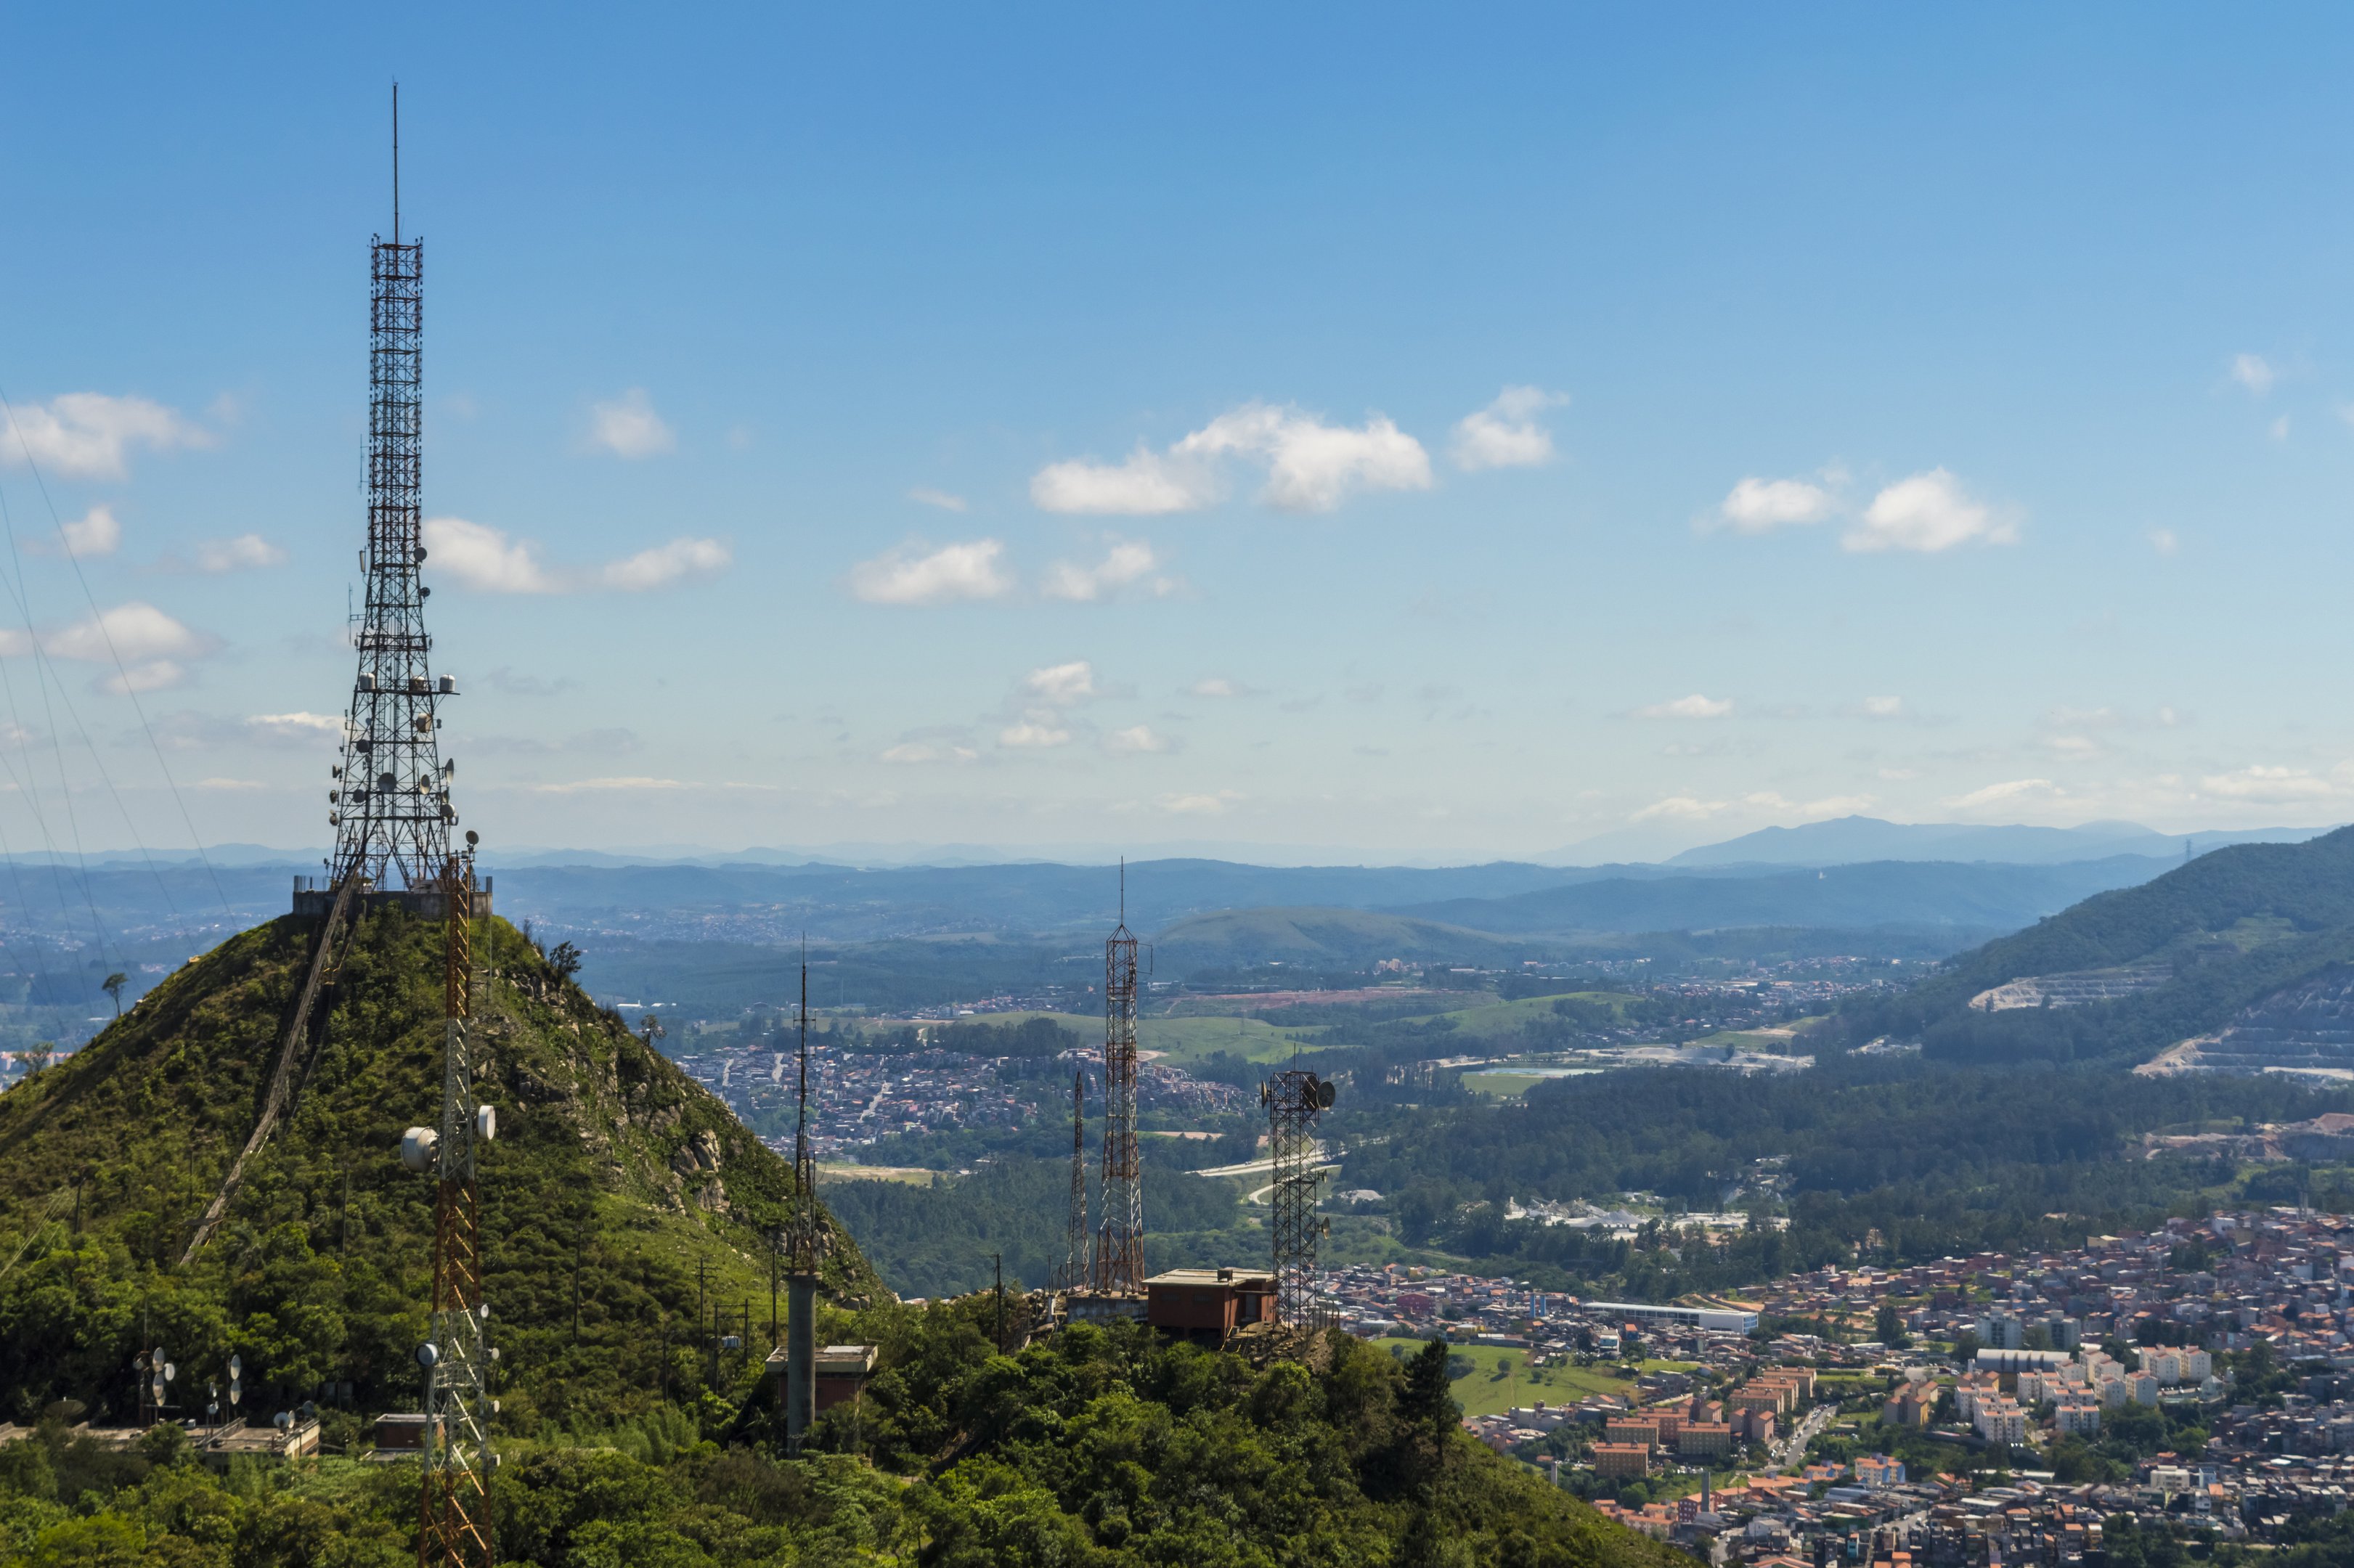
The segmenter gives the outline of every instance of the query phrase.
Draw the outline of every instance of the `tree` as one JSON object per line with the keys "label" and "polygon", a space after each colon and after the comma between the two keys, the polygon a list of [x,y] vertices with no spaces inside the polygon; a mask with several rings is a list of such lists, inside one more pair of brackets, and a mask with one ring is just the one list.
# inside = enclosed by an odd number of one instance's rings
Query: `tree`
{"label": "tree", "polygon": [[583,955],[576,945],[567,940],[560,943],[548,956],[548,962],[560,980],[568,980],[578,974],[582,965]]}
{"label": "tree", "polygon": [[124,972],[118,971],[108,974],[101,983],[101,988],[113,1001],[117,1017],[122,1013],[121,993],[128,982],[128,977]]}
{"label": "tree", "polygon": [[1451,1393],[1450,1349],[1443,1339],[1434,1338],[1407,1363],[1405,1384],[1399,1397],[1399,1414],[1407,1421],[1426,1426],[1435,1433],[1443,1433],[1459,1419],[1459,1408]]}
{"label": "tree", "polygon": [[1909,1336],[1905,1330],[1901,1314],[1893,1304],[1883,1301],[1875,1313],[1875,1337],[1883,1344],[1892,1349],[1902,1349],[1909,1344]]}

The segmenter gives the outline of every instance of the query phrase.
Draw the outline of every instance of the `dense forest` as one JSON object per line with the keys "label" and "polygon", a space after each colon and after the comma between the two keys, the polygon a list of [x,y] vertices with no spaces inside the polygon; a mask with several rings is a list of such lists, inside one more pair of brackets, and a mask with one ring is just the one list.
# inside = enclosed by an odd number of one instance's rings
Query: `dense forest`
{"label": "dense forest", "polygon": [[[920,1309],[878,1305],[843,1323],[843,1332],[882,1346],[884,1369],[860,1404],[826,1413],[811,1458],[780,1462],[775,1408],[761,1388],[739,1385],[734,1414],[698,1419],[666,1404],[619,1425],[511,1438],[493,1483],[502,1560],[543,1568],[756,1568],[885,1562],[965,1568],[1319,1563],[1337,1568],[1496,1564],[1502,1568],[1644,1568],[1690,1560],[1618,1526],[1478,1444],[1459,1428],[1442,1344],[1405,1364],[1336,1332],[1312,1347],[1309,1360],[1255,1364],[1235,1355],[1159,1343],[1143,1329],[1076,1327],[1007,1355],[989,1308],[970,1300]],[[235,1464],[224,1478],[196,1463],[176,1428],[160,1428],[134,1451],[107,1454],[69,1433],[62,1411],[0,1454],[0,1565],[164,1564],[173,1568],[388,1568],[415,1559],[416,1470],[333,1458],[298,1467]]]}

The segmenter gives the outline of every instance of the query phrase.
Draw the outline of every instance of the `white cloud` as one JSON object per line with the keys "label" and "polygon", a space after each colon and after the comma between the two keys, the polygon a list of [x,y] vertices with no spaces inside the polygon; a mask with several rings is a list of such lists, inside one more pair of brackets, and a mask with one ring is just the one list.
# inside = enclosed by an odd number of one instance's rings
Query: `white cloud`
{"label": "white cloud", "polygon": [[1719,514],[1723,523],[1736,532],[1753,535],[1766,533],[1779,526],[1818,524],[1830,514],[1834,503],[1829,490],[1804,480],[1744,477],[1719,504]]}
{"label": "white cloud", "polygon": [[420,531],[430,562],[461,585],[485,593],[541,594],[561,592],[561,585],[538,559],[535,546],[513,540],[498,529],[456,517],[426,518]]}
{"label": "white cloud", "polygon": [[98,505],[90,508],[81,519],[63,523],[58,531],[65,553],[77,558],[111,555],[119,547],[122,535],[120,524],[107,506]]}
{"label": "white cloud", "polygon": [[624,459],[640,460],[673,451],[675,442],[673,432],[656,412],[644,388],[631,388],[616,400],[591,405],[591,443]]}
{"label": "white cloud", "polygon": [[255,737],[281,743],[328,741],[340,742],[343,737],[345,721],[342,715],[294,711],[290,713],[251,715],[243,722]]}
{"label": "white cloud", "polygon": [[1047,748],[1068,744],[1072,738],[1071,730],[1063,726],[1051,713],[1037,712],[1001,730],[998,740],[1002,747],[1017,748]]}
{"label": "white cloud", "polygon": [[2234,357],[2229,373],[2231,379],[2255,396],[2263,396],[2270,390],[2277,377],[2277,371],[2262,355],[2243,352]]}
{"label": "white cloud", "polygon": [[2179,542],[2172,529],[2158,528],[2150,531],[2147,537],[2152,549],[2161,556],[2170,556],[2177,552]]}
{"label": "white cloud", "polygon": [[939,762],[970,762],[976,759],[979,753],[966,747],[919,742],[904,742],[886,748],[879,754],[879,761],[902,765],[920,765]]}
{"label": "white cloud", "polygon": [[1866,696],[1861,705],[1862,716],[1875,720],[1892,720],[1907,716],[1902,697],[1891,695],[1879,696]]}
{"label": "white cloud", "polygon": [[536,784],[526,787],[533,793],[562,795],[592,792],[644,792],[684,789],[695,787],[681,781],[663,778],[642,776],[596,778],[567,782]]}
{"label": "white cloud", "polygon": [[46,404],[16,405],[11,413],[0,413],[0,466],[20,467],[28,461],[59,476],[119,480],[127,476],[126,453],[136,444],[156,450],[210,446],[213,437],[172,409],[140,397],[117,397],[97,393],[63,394]]}
{"label": "white cloud", "polygon": [[1254,690],[1225,677],[1207,677],[1193,683],[1187,690],[1192,696],[1209,699],[1230,699],[1257,694]]}
{"label": "white cloud", "polygon": [[1946,805],[1957,810],[1974,810],[1985,807],[2009,804],[2035,796],[2057,793],[2057,788],[2051,780],[2041,779],[2026,779],[1993,784],[1947,800]]}
{"label": "white cloud", "polygon": [[1731,699],[1713,699],[1701,694],[1693,694],[1683,697],[1633,709],[1634,716],[1648,719],[1716,719],[1729,716],[1734,711],[1734,705]]}
{"label": "white cloud", "polygon": [[1090,602],[1114,596],[1122,588],[1150,577],[1149,588],[1155,593],[1167,594],[1177,586],[1166,576],[1154,577],[1161,563],[1150,543],[1114,540],[1102,562],[1091,567],[1066,561],[1053,563],[1047,569],[1038,589],[1044,597],[1076,602]]}
{"label": "white cloud", "polygon": [[207,641],[168,614],[143,601],[130,601],[77,621],[42,637],[42,648],[52,656],[91,662],[111,663],[118,658],[127,664],[158,658],[188,656],[206,651]]}
{"label": "white cloud", "polygon": [[2327,798],[2338,794],[2337,789],[2327,780],[2301,768],[2257,765],[2200,779],[2201,787],[2207,792],[2237,800],[2272,803],[2283,803]]}
{"label": "white cloud", "polygon": [[732,550],[717,539],[682,537],[599,567],[596,576],[600,585],[618,591],[635,592],[662,588],[690,576],[710,575],[725,569],[732,563]]}
{"label": "white cloud", "polygon": [[1890,484],[1877,494],[1861,520],[1843,536],[1842,546],[1850,551],[1909,550],[1928,553],[1939,552],[1973,541],[1993,544],[2011,544],[2018,538],[2016,524],[1967,495],[1953,474],[1941,467]]}
{"label": "white cloud", "polygon": [[249,533],[229,539],[205,541],[197,546],[196,564],[200,571],[216,574],[247,568],[260,568],[282,564],[288,557],[285,550],[256,534]]}
{"label": "white cloud", "polygon": [[1167,738],[1157,734],[1147,726],[1140,725],[1112,732],[1104,738],[1104,748],[1109,752],[1137,754],[1166,752],[1171,747]]}
{"label": "white cloud", "polygon": [[1228,789],[1211,793],[1173,793],[1161,796],[1158,802],[1159,808],[1165,812],[1181,815],[1222,815],[1231,804],[1243,799],[1238,792]]}
{"label": "white cloud", "polygon": [[1552,460],[1555,451],[1550,432],[1535,419],[1547,408],[1567,403],[1567,396],[1530,386],[1506,387],[1490,405],[1466,417],[1456,425],[1452,456],[1458,467],[1467,471],[1502,467],[1540,465]]}
{"label": "white cloud", "polygon": [[105,676],[99,683],[103,690],[117,695],[170,689],[178,685],[186,678],[186,668],[175,660],[154,659],[136,662],[126,662],[123,669]]}
{"label": "white cloud", "polygon": [[999,564],[1004,547],[1000,540],[986,538],[928,550],[918,544],[903,545],[853,567],[849,577],[850,592],[863,602],[905,606],[935,605],[966,599],[984,599],[1001,597],[1013,586]]}
{"label": "white cloud", "polygon": [[1722,801],[1704,801],[1693,796],[1685,795],[1663,799],[1633,813],[1629,820],[1635,821],[1662,820],[1703,821],[1725,810],[1728,803]]}
{"label": "white cloud", "polygon": [[1103,694],[1096,684],[1091,663],[1087,661],[1075,661],[1062,664],[1039,668],[1029,673],[1023,679],[1023,689],[1036,700],[1060,706],[1070,706]]}
{"label": "white cloud", "polygon": [[631,593],[662,588],[689,576],[716,571],[730,564],[733,556],[726,545],[712,539],[681,538],[588,570],[552,567],[542,560],[535,543],[513,539],[501,530],[458,517],[426,518],[421,531],[429,564],[465,588],[482,592],[514,594],[556,594],[602,588]]}
{"label": "white cloud", "polygon": [[907,492],[907,498],[920,503],[960,514],[969,510],[966,499],[959,495],[926,487],[916,487]]}
{"label": "white cloud", "polygon": [[2045,747],[2056,755],[2071,760],[2091,760],[2103,755],[2105,749],[2100,743],[2089,736],[2071,733],[2048,736],[2044,742]]}
{"label": "white cloud", "polygon": [[1267,475],[1258,497],[1266,504],[1294,512],[1330,512],[1353,493],[1380,490],[1429,489],[1433,482],[1428,455],[1419,443],[1382,415],[1372,416],[1361,429],[1331,425],[1297,408],[1253,402],[1222,415],[1159,454],[1140,446],[1125,461],[1112,465],[1075,460],[1045,466],[1034,476],[1030,492],[1036,505],[1053,512],[1144,515],[1198,510],[1224,498],[1224,460],[1238,458],[1264,465]]}

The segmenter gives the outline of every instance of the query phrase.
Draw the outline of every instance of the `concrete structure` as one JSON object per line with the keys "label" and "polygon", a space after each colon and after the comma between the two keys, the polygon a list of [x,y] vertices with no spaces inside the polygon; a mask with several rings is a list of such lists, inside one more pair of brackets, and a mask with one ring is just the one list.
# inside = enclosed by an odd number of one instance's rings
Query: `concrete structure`
{"label": "concrete structure", "polygon": [[1213,1269],[1174,1269],[1152,1277],[1146,1281],[1146,1321],[1160,1331],[1214,1348],[1240,1328],[1253,1323],[1272,1323],[1276,1318],[1276,1285],[1271,1272],[1226,1268]]}
{"label": "concrete structure", "polygon": [[1755,1311],[1606,1302],[1583,1302],[1582,1309],[1592,1316],[1629,1320],[1637,1323],[1659,1322],[1746,1334],[1755,1331],[1759,1319]]}
{"label": "concrete structure", "polygon": [[826,1345],[814,1355],[814,1408],[821,1413],[840,1404],[855,1403],[872,1374],[879,1353],[877,1346],[860,1344]]}
{"label": "concrete structure", "polygon": [[1650,1448],[1640,1443],[1628,1444],[1601,1443],[1592,1448],[1593,1467],[1597,1477],[1612,1478],[1645,1478],[1650,1473]]}

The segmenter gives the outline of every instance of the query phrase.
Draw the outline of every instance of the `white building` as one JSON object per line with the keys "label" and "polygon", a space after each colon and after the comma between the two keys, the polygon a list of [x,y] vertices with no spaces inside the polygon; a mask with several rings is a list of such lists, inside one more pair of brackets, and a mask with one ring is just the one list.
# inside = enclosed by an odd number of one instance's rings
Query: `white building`
{"label": "white building", "polygon": [[2052,1431],[2059,1436],[2073,1435],[2088,1438],[2098,1436],[2101,1406],[2088,1399],[2077,1398],[2061,1403],[2056,1408]]}

